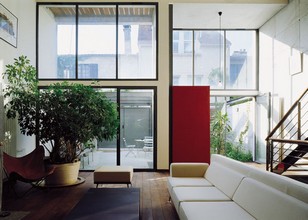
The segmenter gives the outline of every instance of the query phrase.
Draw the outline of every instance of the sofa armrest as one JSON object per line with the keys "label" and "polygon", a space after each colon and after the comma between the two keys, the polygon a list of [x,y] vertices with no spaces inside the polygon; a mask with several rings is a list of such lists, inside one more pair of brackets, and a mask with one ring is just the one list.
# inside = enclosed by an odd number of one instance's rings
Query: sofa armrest
{"label": "sofa armrest", "polygon": [[173,177],[204,177],[206,171],[209,166],[209,164],[207,163],[172,163],[170,166],[170,176]]}

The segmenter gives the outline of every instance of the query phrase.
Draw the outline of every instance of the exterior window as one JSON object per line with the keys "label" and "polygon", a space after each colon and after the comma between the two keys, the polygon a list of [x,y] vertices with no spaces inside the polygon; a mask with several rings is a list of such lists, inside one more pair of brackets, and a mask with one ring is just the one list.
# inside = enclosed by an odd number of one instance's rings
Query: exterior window
{"label": "exterior window", "polygon": [[[78,3],[69,5],[61,4],[62,5],[38,3],[38,65],[38,79],[94,79],[115,79],[157,79],[156,61],[157,47],[156,37],[157,27],[156,23],[157,15],[157,4],[127,5],[115,4],[111,5]],[[84,64],[95,64],[97,69],[96,76],[92,74],[86,74],[79,72],[85,70],[79,66]]]}
{"label": "exterior window", "polygon": [[239,31],[225,30],[221,31],[211,30],[202,31],[198,30],[173,30],[173,85],[206,85],[211,86],[211,90],[256,90],[256,31]]}
{"label": "exterior window", "polygon": [[178,31],[174,31],[173,34],[173,53],[179,53],[179,33]]}
{"label": "exterior window", "polygon": [[[251,97],[233,97],[225,96],[221,97],[215,96],[211,96],[210,102],[211,122],[216,121],[226,122],[231,128],[229,131],[225,132],[225,135],[223,135],[223,148],[221,148],[221,152],[227,156],[237,160],[243,160],[250,161],[254,155],[255,143],[255,125],[254,121],[255,109],[255,99]],[[213,141],[211,141],[211,152],[216,153],[219,146],[217,143],[217,137],[213,137]],[[224,117],[220,117],[219,111],[222,115],[226,115]],[[241,158],[237,155],[247,155]]]}
{"label": "exterior window", "polygon": [[193,83],[193,67],[192,40],[193,32],[191,31],[173,31],[173,85],[192,85]]}
{"label": "exterior window", "polygon": [[[116,13],[115,15],[116,6],[112,5],[104,6],[96,6],[80,5],[78,11],[78,65],[85,63],[91,63],[96,65],[98,69],[97,74],[95,78],[108,79],[116,79]],[[94,78],[91,75],[80,73],[78,70],[78,79],[85,79]]]}
{"label": "exterior window", "polygon": [[121,79],[136,79],[140,78],[145,79],[154,79],[156,76],[156,39],[155,6],[145,6],[137,5],[131,6],[127,5],[123,6],[119,5],[118,10],[119,19],[118,30],[118,77]]}
{"label": "exterior window", "polygon": [[188,31],[184,32],[184,53],[191,53],[192,51],[192,32],[186,32]]}
{"label": "exterior window", "polygon": [[47,5],[43,7],[39,7],[39,16],[38,32],[39,36],[38,41],[39,46],[38,48],[39,59],[38,66],[39,78],[44,79],[72,79],[76,78],[76,15],[75,6],[53,6]]}
{"label": "exterior window", "polygon": [[108,98],[114,102],[116,102],[119,107],[120,121],[119,143],[115,137],[113,140],[95,141],[95,149],[92,154],[93,161],[82,163],[82,170],[92,170],[104,165],[129,165],[139,169],[153,169],[155,164],[154,159],[154,152],[156,151],[155,142],[155,118],[154,114],[155,98],[155,91],[152,89],[116,89],[110,88],[106,89],[101,88],[97,89],[104,92]]}
{"label": "exterior window", "polygon": [[256,62],[255,64],[256,44],[255,33],[250,31],[227,31],[226,34],[227,41],[230,42],[230,47],[226,50],[229,52],[227,57],[226,76],[227,81],[226,84],[227,89],[247,89],[254,88],[255,82],[256,81],[255,76]]}
{"label": "exterior window", "polygon": [[[219,31],[196,31],[195,36],[194,63],[194,71],[195,69],[194,76],[196,85],[210,85],[212,89],[223,89],[224,79],[223,67],[224,61],[223,57],[224,39],[224,33]],[[205,77],[199,77],[203,75]]]}

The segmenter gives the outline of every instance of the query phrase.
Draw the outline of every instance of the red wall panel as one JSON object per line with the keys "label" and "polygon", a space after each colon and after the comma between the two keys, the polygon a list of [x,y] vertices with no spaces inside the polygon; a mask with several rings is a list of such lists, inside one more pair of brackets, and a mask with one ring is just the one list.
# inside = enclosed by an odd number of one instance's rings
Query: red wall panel
{"label": "red wall panel", "polygon": [[210,162],[210,86],[174,86],[172,89],[172,162]]}

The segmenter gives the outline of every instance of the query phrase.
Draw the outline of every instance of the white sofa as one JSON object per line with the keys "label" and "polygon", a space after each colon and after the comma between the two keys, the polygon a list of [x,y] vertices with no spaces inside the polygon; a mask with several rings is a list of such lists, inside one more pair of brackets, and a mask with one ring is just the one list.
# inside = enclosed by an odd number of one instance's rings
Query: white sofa
{"label": "white sofa", "polygon": [[168,189],[172,201],[181,220],[211,220],[230,219],[239,220],[243,219],[278,220],[308,220],[308,185],[280,175],[261,170],[243,163],[214,153],[211,157],[211,164],[203,163],[172,163],[170,167],[170,177],[168,177]]}

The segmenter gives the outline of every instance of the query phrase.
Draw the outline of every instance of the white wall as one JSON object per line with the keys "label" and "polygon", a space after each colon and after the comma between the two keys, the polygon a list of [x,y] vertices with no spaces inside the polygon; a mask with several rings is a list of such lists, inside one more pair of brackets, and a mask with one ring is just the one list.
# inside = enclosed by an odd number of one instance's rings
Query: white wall
{"label": "white wall", "polygon": [[[1,75],[0,82],[4,85],[6,81],[2,79],[2,74],[5,70],[5,65],[13,63],[15,58],[21,55],[26,55],[31,61],[33,66],[35,63],[35,22],[35,2],[32,0],[0,0],[0,3],[6,7],[9,11],[15,15],[18,19],[17,48],[12,46],[0,39],[0,71]],[[34,147],[34,138],[24,137],[26,136],[19,135],[19,128],[15,129],[18,123],[14,122],[6,123],[3,121],[1,121],[1,125],[5,124],[4,130],[10,130],[12,137],[10,144],[9,152],[14,155],[22,155],[26,153],[31,151]]]}
{"label": "white wall", "polygon": [[[271,92],[273,96],[273,107],[272,112],[273,120],[272,122],[273,126],[277,123],[281,116],[287,112],[291,105],[295,102],[308,86],[308,0],[291,0],[289,4],[276,15],[260,28],[260,63],[259,69],[260,73],[259,77],[260,91],[262,93]],[[297,72],[301,61],[300,54],[301,52],[303,57],[302,64],[303,68],[301,72]],[[295,68],[293,65],[295,62]]]}

